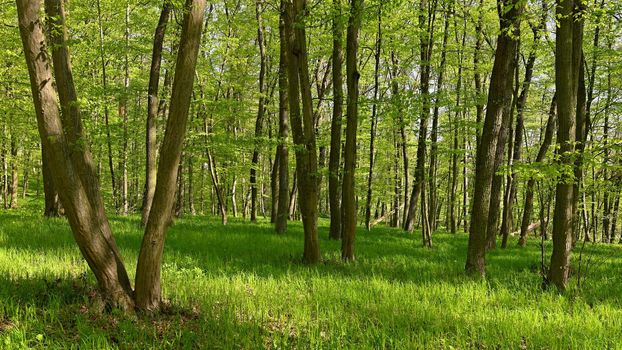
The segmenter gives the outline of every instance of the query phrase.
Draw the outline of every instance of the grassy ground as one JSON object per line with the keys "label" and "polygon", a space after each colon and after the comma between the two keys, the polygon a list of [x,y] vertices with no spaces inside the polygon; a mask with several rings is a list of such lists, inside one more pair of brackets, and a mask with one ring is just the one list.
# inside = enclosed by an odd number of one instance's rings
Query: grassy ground
{"label": "grassy ground", "polygon": [[[462,275],[467,235],[435,234],[433,249],[422,248],[419,236],[405,234],[398,230],[379,227],[370,232],[359,230],[357,240],[357,262],[345,265],[339,261],[339,243],[327,241],[327,222],[320,222],[321,249],[325,262],[315,267],[302,266],[298,261],[302,247],[302,227],[292,222],[288,235],[277,237],[268,223],[253,225],[234,220],[224,228],[216,219],[192,218],[177,221],[168,234],[163,271],[164,297],[171,302],[163,314],[156,317],[132,316],[100,312],[95,302],[94,280],[74,243],[69,229],[62,220],[45,220],[34,214],[0,213],[0,348],[167,349],[297,348],[302,349],[372,348],[427,349],[622,349],[622,249],[617,246],[587,246],[582,257],[591,267],[584,273],[582,289],[576,288],[576,274],[572,281],[573,287],[564,295],[542,290],[538,271],[540,256],[538,242],[531,242],[527,249],[510,248],[489,253],[487,281],[473,281]],[[133,273],[141,237],[136,218],[113,218],[112,225],[129,270]]]}

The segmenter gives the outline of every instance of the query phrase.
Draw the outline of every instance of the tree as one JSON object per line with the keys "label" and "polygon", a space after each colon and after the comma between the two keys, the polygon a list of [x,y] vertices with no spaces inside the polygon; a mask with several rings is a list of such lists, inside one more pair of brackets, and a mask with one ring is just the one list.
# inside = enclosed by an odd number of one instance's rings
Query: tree
{"label": "tree", "polygon": [[357,57],[359,42],[359,34],[363,9],[363,0],[351,0],[350,16],[347,30],[346,49],[346,71],[348,92],[347,93],[347,116],[346,141],[344,153],[343,196],[342,203],[343,211],[342,254],[342,259],[347,260],[354,260],[354,242],[356,231],[357,218],[356,211],[356,202],[354,185],[355,179],[357,138],[358,118],[359,81],[360,75],[357,67],[358,63]]}
{"label": "tree", "polygon": [[329,238],[337,240],[341,238],[340,170],[342,121],[343,97],[343,78],[342,74],[343,60],[342,45],[343,47],[343,27],[341,23],[341,0],[333,0],[333,20],[332,26],[333,42],[332,54],[333,96],[333,107],[331,123],[330,151],[329,158],[329,185],[328,185],[330,209],[330,231]]}
{"label": "tree", "polygon": [[157,166],[156,168],[157,154],[157,131],[156,120],[159,109],[159,104],[158,97],[163,46],[166,30],[171,9],[171,5],[169,0],[164,0],[159,20],[154,35],[152,54],[148,88],[148,98],[146,128],[146,155],[145,178],[146,180],[142,206],[142,225],[146,224],[148,219],[156,186]]}
{"label": "tree", "polygon": [[309,264],[319,263],[320,257],[319,244],[317,234],[318,202],[317,169],[317,152],[314,126],[312,97],[309,76],[305,25],[304,21],[306,16],[306,0],[293,0],[293,3],[287,2],[285,12],[285,24],[288,70],[288,90],[290,121],[295,148],[296,158],[296,172],[299,195],[299,202],[304,230],[304,243],[303,262]]}
{"label": "tree", "polygon": [[[154,310],[159,309],[160,297],[159,276],[165,229],[171,212],[175,181],[187,117],[205,4],[202,0],[187,0],[186,5],[176,75],[171,104],[171,114],[164,139],[165,150],[162,154],[159,170],[159,181],[156,189],[153,207],[147,224],[136,275],[136,293],[132,290],[128,275],[111,231],[105,212],[93,161],[85,139],[77,96],[74,86],[69,52],[67,48],[64,10],[62,0],[46,0],[46,12],[48,19],[55,29],[50,31],[53,67],[58,96],[52,84],[53,80],[46,48],[46,40],[39,15],[40,1],[17,0],[19,26],[31,83],[31,88],[41,140],[46,150],[54,182],[59,188],[58,192],[77,243],[95,276],[103,296],[110,305],[129,311],[136,305],[139,309]],[[57,95],[61,105],[60,111],[56,103]]]}
{"label": "tree", "polygon": [[278,82],[279,94],[279,143],[277,148],[278,170],[278,207],[276,221],[276,229],[277,233],[282,234],[287,230],[287,222],[289,215],[289,208],[290,204],[289,197],[289,154],[287,144],[287,139],[289,131],[288,118],[289,101],[288,98],[288,81],[287,74],[288,70],[285,25],[285,13],[286,9],[285,0],[281,0],[280,6],[279,27],[279,35],[280,39],[279,52],[280,57]]}
{"label": "tree", "polygon": [[559,147],[561,174],[556,186],[555,205],[553,224],[553,251],[547,278],[553,284],[560,290],[565,290],[568,281],[570,264],[570,253],[572,246],[573,227],[575,215],[574,198],[575,198],[573,181],[574,165],[573,155],[575,148],[577,117],[577,101],[578,97],[580,61],[582,60],[582,23],[575,20],[576,11],[578,4],[571,0],[558,0],[556,4],[556,13],[559,23],[556,33],[555,78],[555,83],[557,94],[557,113],[558,117],[557,142]]}
{"label": "tree", "polygon": [[491,189],[494,172],[495,157],[504,111],[509,108],[512,95],[513,74],[516,62],[517,39],[515,33],[518,29],[520,15],[522,8],[519,1],[509,0],[503,2],[500,12],[500,23],[501,31],[497,40],[497,45],[488,96],[488,101],[483,129],[477,149],[473,200],[472,204],[466,267],[467,273],[472,274],[485,275],[485,260],[488,226],[488,214],[490,206]]}

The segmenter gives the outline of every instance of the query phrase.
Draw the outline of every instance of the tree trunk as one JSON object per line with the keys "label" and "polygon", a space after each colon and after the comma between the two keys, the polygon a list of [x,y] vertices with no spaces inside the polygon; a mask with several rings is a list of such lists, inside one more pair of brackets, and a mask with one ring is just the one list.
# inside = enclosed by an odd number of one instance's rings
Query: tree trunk
{"label": "tree trunk", "polygon": [[41,145],[42,173],[43,180],[44,198],[44,216],[47,218],[60,216],[60,206],[58,194],[55,186],[53,180],[53,175],[51,174],[49,162],[47,153],[43,142]]}
{"label": "tree trunk", "polygon": [[171,4],[169,0],[164,0],[157,27],[154,35],[150,73],[148,87],[148,98],[146,128],[146,161],[145,176],[146,180],[142,206],[141,224],[146,225],[153,200],[153,196],[155,192],[157,171],[156,160],[157,162],[157,142],[156,138],[157,130],[156,120],[158,115],[159,105],[158,97],[163,45],[168,21],[171,9]]}
{"label": "tree trunk", "polygon": [[57,105],[57,97],[54,89],[49,57],[45,51],[47,46],[40,17],[40,1],[17,0],[19,25],[31,86],[40,137],[46,151],[49,168],[61,199],[76,241],[96,278],[103,297],[109,304],[128,310],[133,307],[132,292],[128,276],[112,234],[105,214],[98,181],[90,153],[86,148],[82,127],[79,108],[73,82],[69,53],[65,44],[64,13],[61,0],[46,0],[46,9],[49,23],[59,28],[50,32],[51,44],[58,95],[62,108],[62,117]]}
{"label": "tree trunk", "polygon": [[[436,87],[434,106],[432,121],[431,139],[430,162],[428,176],[429,198],[429,206],[428,215],[430,222],[430,228],[432,232],[436,230],[437,226],[438,218],[436,214],[438,205],[437,190],[438,145],[438,135],[439,113],[441,102],[441,96],[443,88],[446,60],[447,45],[449,34],[449,12],[445,11],[444,22],[443,41],[441,51],[441,59]],[[452,11],[452,8],[448,8],[447,11]]]}
{"label": "tree trunk", "polygon": [[347,120],[346,139],[344,159],[343,190],[342,206],[344,210],[341,254],[343,260],[350,261],[354,260],[354,244],[356,233],[357,218],[355,184],[355,177],[357,154],[356,156],[357,140],[358,118],[359,80],[361,74],[358,70],[358,59],[359,35],[363,6],[363,0],[352,0],[347,31],[346,48],[346,69],[347,91]]}
{"label": "tree trunk", "polygon": [[[422,190],[425,185],[425,170],[427,146],[427,134],[428,122],[430,115],[430,95],[429,90],[431,70],[431,64],[430,60],[432,55],[434,21],[435,9],[428,10],[428,0],[421,0],[420,4],[419,13],[420,47],[420,87],[422,102],[422,107],[420,120],[418,146],[417,147],[417,159],[412,191],[408,206],[408,212],[404,224],[404,230],[411,232],[414,230],[414,222],[416,203]],[[428,220],[427,215],[423,215],[422,219]],[[429,223],[424,222],[423,226],[429,226]],[[428,17],[426,18],[426,11]]]}
{"label": "tree trunk", "polygon": [[170,218],[175,192],[176,177],[181,155],[192,92],[198,51],[200,45],[204,11],[206,6],[206,0],[186,0],[184,19],[182,29],[169,111],[169,116],[162,146],[162,151],[158,168],[156,189],[153,202],[142,243],[136,273],[136,303],[138,308],[144,310],[156,310],[160,307],[161,297],[160,276],[165,234],[168,220]]}
{"label": "tree trunk", "polygon": [[341,24],[342,0],[333,0],[333,9],[334,11],[332,28],[333,34],[333,40],[332,61],[333,67],[332,71],[333,77],[333,107],[331,125],[331,130],[329,162],[329,183],[330,225],[329,238],[335,240],[341,239],[341,220],[340,169],[342,121],[343,99],[343,75],[342,71],[343,63],[343,55],[342,51],[343,41],[343,25]]}
{"label": "tree trunk", "polygon": [[[555,77],[558,103],[557,108],[558,117],[557,144],[559,145],[560,165],[566,168],[574,167],[573,153],[575,149],[576,129],[577,98],[582,39],[575,27],[582,25],[575,22],[575,2],[568,0],[558,0],[556,11],[559,22],[556,34]],[[574,214],[574,188],[572,178],[568,178],[568,172],[564,171],[556,186],[556,197],[553,224],[553,249],[548,276],[548,281],[552,283],[560,290],[566,289],[570,267],[570,252],[572,247]]]}
{"label": "tree trunk", "polygon": [[[525,193],[525,199],[523,209],[523,214],[521,223],[520,236],[518,245],[524,248],[528,235],[528,227],[531,222],[531,218],[533,210],[533,203],[535,179],[534,178],[530,178],[527,183]],[[557,94],[554,94],[550,106],[546,128],[544,134],[543,140],[536,157],[535,163],[541,163],[544,159],[552,141],[556,125]]]}
{"label": "tree trunk", "polygon": [[11,209],[18,209],[19,178],[19,168],[17,162],[18,150],[16,137],[12,133],[11,138],[10,163],[11,167],[11,171],[9,187],[10,204],[9,207]]}
{"label": "tree trunk", "polygon": [[104,31],[102,13],[100,0],[97,0],[96,6],[97,4],[98,19],[100,59],[102,74],[101,78],[104,97],[104,118],[106,133],[106,141],[108,153],[108,162],[111,180],[111,184],[114,202],[116,207],[118,208],[118,196],[116,180],[114,168],[110,125],[109,120],[109,111],[107,97],[107,72],[106,67],[107,65],[105,56],[104,39]]}
{"label": "tree trunk", "polygon": [[250,172],[251,202],[250,216],[251,222],[256,222],[257,202],[257,169],[259,166],[259,140],[263,132],[263,123],[266,99],[265,94],[265,79],[267,59],[266,56],[264,36],[264,27],[262,17],[263,8],[262,1],[258,0],[256,3],[256,19],[258,24],[257,39],[260,55],[260,68],[258,80],[259,84],[259,98],[256,122],[255,125],[255,143]]}
{"label": "tree trunk", "polygon": [[380,4],[378,8],[378,25],[376,37],[375,54],[374,81],[374,99],[372,107],[372,111],[370,131],[369,169],[367,180],[367,191],[365,211],[365,225],[367,230],[371,229],[370,223],[371,217],[372,188],[374,163],[375,145],[374,145],[376,134],[377,123],[378,105],[379,77],[380,61],[382,41],[382,4]]}
{"label": "tree trunk", "polygon": [[[453,234],[457,233],[459,223],[456,211],[460,211],[456,207],[458,203],[457,183],[458,179],[458,171],[459,123],[459,119],[461,114],[460,110],[463,74],[463,66],[464,54],[463,50],[460,50],[459,55],[458,75],[456,87],[456,110],[454,119],[452,124],[453,130],[453,136],[451,162],[451,177],[449,211],[450,232]],[[462,43],[461,48],[465,48],[466,36],[466,22],[465,25],[465,29],[463,32],[461,42]]]}
{"label": "tree trunk", "polygon": [[[279,31],[280,41],[279,55],[280,55],[278,87],[279,85],[279,144],[277,148],[278,157],[278,181],[279,185],[278,198],[278,207],[275,227],[277,234],[284,234],[287,229],[287,223],[289,216],[290,197],[289,196],[289,154],[287,144],[287,140],[289,132],[288,117],[289,117],[288,80],[287,75],[288,69],[285,24],[286,9],[285,0],[281,0],[280,9]],[[329,190],[330,190],[331,183],[329,181]],[[331,157],[332,155],[332,146],[331,148]]]}
{"label": "tree trunk", "polygon": [[487,238],[487,234],[492,182],[494,175],[495,156],[504,109],[511,103],[513,74],[516,62],[517,41],[515,34],[518,28],[521,9],[514,0],[508,0],[503,3],[503,8],[500,14],[501,33],[499,34],[489,89],[488,100],[483,130],[477,151],[473,200],[471,214],[466,267],[466,273],[485,276],[485,258]]}
{"label": "tree trunk", "polygon": [[[514,164],[520,161],[524,130],[524,113],[533,74],[537,51],[534,49],[539,40],[541,31],[545,29],[547,14],[546,2],[543,0],[541,20],[539,26],[532,26],[534,48],[530,52],[529,57],[525,66],[525,74],[521,91],[516,104],[517,114],[516,125],[514,133],[514,140],[512,150],[512,155],[509,162],[510,168]],[[513,225],[513,205],[516,197],[517,187],[516,183],[517,173],[514,170],[507,178],[506,193],[504,197],[504,201],[501,231],[503,238],[501,247],[506,249],[509,235]]]}
{"label": "tree trunk", "polygon": [[320,254],[317,233],[318,204],[317,169],[317,154],[313,114],[313,104],[309,77],[306,33],[304,21],[306,16],[306,0],[294,0],[293,4],[287,3],[285,24],[288,53],[288,71],[290,118],[294,142],[296,146],[296,164],[298,181],[300,210],[303,222],[304,232],[304,242],[303,263],[314,264],[320,262]]}

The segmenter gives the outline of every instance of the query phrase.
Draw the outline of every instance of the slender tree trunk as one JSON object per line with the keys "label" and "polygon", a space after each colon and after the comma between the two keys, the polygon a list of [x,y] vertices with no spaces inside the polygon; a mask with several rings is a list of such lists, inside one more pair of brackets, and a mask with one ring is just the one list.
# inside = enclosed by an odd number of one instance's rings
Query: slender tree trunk
{"label": "slender tree trunk", "polygon": [[430,228],[432,232],[436,230],[437,226],[438,218],[436,214],[438,207],[439,209],[437,194],[437,178],[438,156],[438,136],[439,114],[444,80],[446,61],[447,44],[449,35],[449,11],[452,11],[452,8],[447,8],[444,17],[444,24],[443,39],[441,51],[441,59],[436,87],[434,106],[432,121],[431,139],[430,162],[428,176],[429,198],[429,206],[428,215],[430,222]]}
{"label": "slender tree trunk", "polygon": [[128,119],[127,100],[128,96],[130,79],[129,76],[129,39],[130,35],[129,28],[129,19],[130,13],[129,2],[126,6],[125,17],[125,31],[124,36],[125,44],[124,67],[124,89],[119,100],[119,115],[123,123],[123,138],[121,154],[121,162],[120,166],[122,171],[120,188],[121,186],[121,203],[120,214],[124,216],[128,214],[129,207],[128,198],[128,169],[127,165],[128,157]]}
{"label": "slender tree trunk", "polygon": [[357,214],[356,206],[355,181],[358,116],[359,83],[360,73],[358,70],[358,58],[359,34],[363,9],[363,0],[351,0],[351,5],[349,21],[347,30],[346,49],[347,104],[347,122],[345,152],[344,156],[343,193],[342,205],[344,213],[341,254],[343,259],[347,261],[354,261],[354,242],[356,234]]}
{"label": "slender tree trunk", "polygon": [[476,122],[478,127],[476,131],[476,149],[479,149],[480,138],[481,136],[480,127],[484,113],[484,105],[482,95],[482,81],[480,69],[480,58],[482,43],[482,38],[483,16],[484,12],[483,5],[484,0],[479,0],[478,13],[477,21],[475,26],[476,38],[475,46],[473,56],[474,83],[475,89],[475,95],[476,101],[475,105],[476,109]]}
{"label": "slender tree trunk", "polygon": [[286,7],[286,39],[288,51],[288,70],[290,119],[293,137],[296,148],[296,164],[299,190],[300,194],[299,201],[304,230],[304,242],[303,263],[314,264],[320,262],[320,253],[317,232],[318,204],[317,169],[317,154],[313,115],[313,105],[309,75],[305,25],[304,20],[306,16],[306,0],[293,0],[293,4],[288,3]]}
{"label": "slender tree trunk", "polygon": [[259,83],[259,98],[257,116],[255,126],[255,143],[250,172],[251,202],[250,216],[251,222],[256,222],[257,202],[257,169],[259,166],[259,139],[262,135],[263,131],[264,116],[266,99],[265,94],[265,78],[267,61],[264,37],[264,27],[262,17],[263,5],[261,0],[256,0],[256,19],[258,24],[257,39],[260,55],[260,68],[258,81]]}
{"label": "slender tree trunk", "polygon": [[104,41],[105,35],[100,0],[97,0],[98,23],[99,29],[99,39],[100,59],[102,74],[101,78],[102,80],[102,86],[105,99],[104,102],[104,118],[106,133],[106,141],[108,152],[108,162],[111,180],[111,184],[114,202],[116,207],[118,208],[118,199],[116,179],[114,168],[112,147],[110,123],[109,122],[109,111],[107,97],[107,69],[106,71],[107,64],[105,56],[106,55]]}
{"label": "slender tree trunk", "polygon": [[11,171],[9,187],[10,203],[9,208],[14,209],[18,209],[19,177],[19,168],[17,162],[18,152],[16,136],[12,133],[11,138],[10,163],[11,167]]}
{"label": "slender tree trunk", "polygon": [[[575,22],[575,2],[568,0],[558,0],[556,12],[559,21],[556,34],[556,51],[555,62],[558,122],[557,137],[561,166],[573,168],[574,163],[572,154],[575,148],[577,115],[577,98],[581,53],[582,35],[577,35],[576,26],[582,25]],[[548,281],[552,283],[560,290],[564,290],[567,286],[570,267],[570,253],[572,246],[573,234],[573,226],[575,214],[574,202],[575,198],[572,180],[568,178],[567,172],[562,172],[563,176],[559,180],[556,186],[556,197],[553,224],[553,249],[548,276]]]}
{"label": "slender tree trunk", "polygon": [[342,51],[343,43],[343,25],[341,24],[342,0],[333,0],[333,22],[332,26],[333,35],[332,68],[333,80],[333,107],[331,125],[331,130],[329,162],[329,186],[330,218],[330,228],[329,239],[337,240],[341,238],[341,220],[340,169],[342,121],[343,99],[343,77],[342,73],[343,61],[343,55]]}
{"label": "slender tree trunk", "polygon": [[[290,199],[289,194],[289,154],[287,144],[287,140],[289,132],[289,126],[288,121],[289,117],[288,80],[287,75],[288,69],[285,24],[286,9],[285,0],[281,0],[280,7],[280,18],[279,25],[280,47],[279,52],[280,56],[278,86],[279,86],[279,144],[277,148],[278,157],[278,180],[279,184],[278,199],[278,208],[275,227],[278,234],[284,234],[287,229],[287,223],[289,216]],[[332,178],[329,176],[329,192],[331,184]],[[331,147],[331,158],[332,156],[332,145]],[[331,200],[331,211],[333,202]]]}
{"label": "slender tree trunk", "polygon": [[[459,56],[458,75],[456,87],[456,110],[454,119],[452,124],[453,134],[451,165],[451,176],[449,212],[450,220],[450,231],[452,234],[456,234],[458,229],[458,216],[456,212],[457,211],[458,197],[457,189],[458,173],[459,123],[459,119],[461,114],[460,110],[463,74],[463,68],[464,52],[460,49]],[[466,40],[466,23],[465,25],[465,29],[462,34],[461,47],[464,48]]]}
{"label": "slender tree trunk", "polygon": [[159,105],[158,97],[163,45],[168,21],[171,9],[171,4],[169,0],[164,0],[157,27],[154,35],[151,64],[148,88],[148,98],[146,128],[146,161],[145,176],[146,180],[142,206],[142,217],[141,222],[144,227],[147,222],[155,191],[156,184],[157,168],[156,164],[157,158],[157,142],[156,138],[157,130],[156,120],[158,115]]}
{"label": "slender tree trunk", "polygon": [[488,97],[488,101],[484,126],[477,152],[473,201],[472,205],[466,267],[467,273],[485,276],[485,257],[492,182],[494,175],[495,156],[504,110],[511,104],[513,75],[516,62],[515,58],[518,44],[515,35],[518,28],[521,9],[514,0],[503,1],[503,8],[500,13],[501,32],[498,37],[496,50]]}
{"label": "slender tree trunk", "polygon": [[382,42],[382,4],[380,4],[378,8],[378,25],[376,37],[374,79],[374,99],[372,107],[372,111],[370,131],[369,169],[367,180],[367,191],[365,213],[365,223],[367,231],[371,229],[370,223],[371,215],[372,189],[374,164],[375,145],[374,145],[376,134],[378,106],[379,80],[380,61]]}
{"label": "slender tree trunk", "polygon": [[194,81],[196,64],[201,38],[204,11],[206,6],[206,0],[186,0],[184,18],[177,61],[166,130],[161,148],[167,152],[162,152],[158,168],[157,181],[153,202],[142,243],[136,273],[136,303],[138,308],[144,310],[158,310],[161,300],[160,274],[166,227],[171,214],[172,206],[174,200],[176,176],[180,160]]}
{"label": "slender tree trunk", "polygon": [[[411,233],[414,229],[416,203],[425,185],[425,170],[427,146],[427,131],[430,114],[430,95],[429,90],[431,70],[431,65],[430,61],[432,53],[434,21],[435,9],[430,11],[428,8],[428,0],[421,0],[419,12],[420,48],[420,86],[422,102],[422,108],[420,120],[418,145],[417,150],[417,159],[413,187],[408,206],[408,211],[403,229]],[[424,222],[423,227],[429,226],[429,223]],[[427,220],[429,218],[424,214],[423,219]]]}
{"label": "slender tree trunk", "polygon": [[[521,91],[516,104],[517,113],[513,147],[512,148],[512,155],[509,162],[510,168],[514,164],[520,161],[524,130],[524,113],[533,74],[537,51],[533,48],[530,53],[525,68],[525,74]],[[516,183],[517,175],[516,171],[513,171],[507,178],[506,193],[504,197],[503,215],[502,219],[501,232],[503,238],[501,247],[506,249],[508,240],[513,224],[513,205],[516,197],[517,187]],[[543,1],[542,15],[539,26],[532,26],[532,30],[534,38],[533,42],[536,46],[540,37],[540,32],[545,29],[547,14],[546,2]]]}
{"label": "slender tree trunk", "polygon": [[[535,179],[532,176],[528,181],[526,186],[522,220],[521,225],[519,242],[519,246],[525,247],[528,235],[528,228],[530,224],[533,210],[533,203]],[[543,139],[536,157],[535,163],[541,163],[544,159],[552,141],[556,125],[557,94],[554,94],[551,103],[548,115],[548,118]]]}

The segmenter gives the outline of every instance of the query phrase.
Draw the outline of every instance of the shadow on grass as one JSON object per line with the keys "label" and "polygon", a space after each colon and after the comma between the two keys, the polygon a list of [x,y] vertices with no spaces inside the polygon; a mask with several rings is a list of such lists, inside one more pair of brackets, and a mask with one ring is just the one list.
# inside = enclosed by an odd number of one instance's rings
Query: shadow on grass
{"label": "shadow on grass", "polygon": [[[378,227],[369,232],[361,228],[357,231],[356,262],[347,264],[340,261],[340,242],[327,240],[328,228],[324,219],[319,228],[320,244],[324,262],[316,266],[306,266],[301,263],[303,234],[302,225],[298,222],[290,222],[288,232],[280,237],[275,233],[271,224],[265,221],[253,225],[240,219],[231,219],[229,225],[223,226],[218,218],[202,217],[190,217],[176,221],[168,230],[164,263],[175,264],[176,268],[198,268],[212,275],[252,274],[264,278],[279,278],[290,275],[298,275],[305,278],[324,276],[354,280],[383,279],[390,282],[419,284],[428,283],[443,283],[460,284],[470,281],[463,273],[467,236],[463,234],[454,235],[441,233],[434,236],[434,249],[422,248],[419,233],[409,234],[398,229]],[[8,247],[39,252],[46,252],[76,247],[69,229],[64,219],[47,220],[42,218],[24,217],[16,213],[0,214],[0,228],[5,234],[0,237],[2,244]],[[508,249],[497,249],[487,254],[488,280],[493,285],[529,283],[537,288],[539,276],[540,251],[534,242],[525,249],[511,245]],[[126,217],[114,217],[110,219],[117,242],[123,249],[138,253],[142,236],[138,216]],[[619,292],[611,294],[619,280],[606,275],[605,269],[592,269],[588,278],[592,280],[602,279],[601,286],[588,292],[599,299],[608,299],[619,303],[621,298]],[[595,245],[590,254],[610,256],[620,249]],[[609,262],[610,267],[622,267],[622,259],[618,258]]]}

